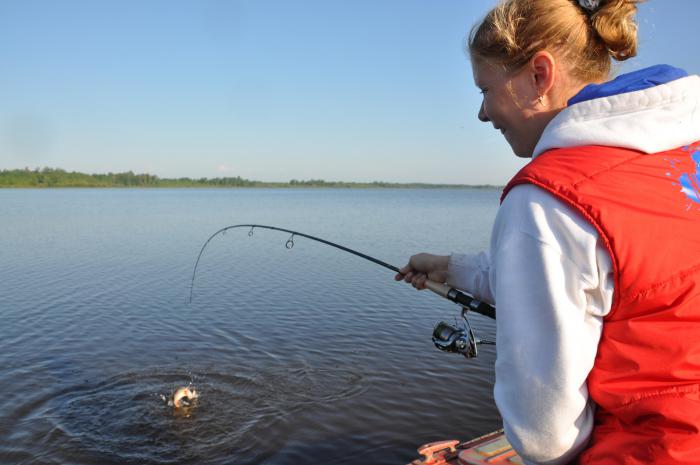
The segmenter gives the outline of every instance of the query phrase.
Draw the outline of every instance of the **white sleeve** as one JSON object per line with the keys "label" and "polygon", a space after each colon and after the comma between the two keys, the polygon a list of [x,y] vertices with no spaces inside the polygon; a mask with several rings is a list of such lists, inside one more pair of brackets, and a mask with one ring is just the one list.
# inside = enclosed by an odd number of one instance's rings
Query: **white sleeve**
{"label": "white sleeve", "polygon": [[497,307],[497,355],[494,397],[502,417],[507,438],[527,462],[553,465],[568,463],[586,447],[593,427],[594,406],[588,395],[586,380],[593,365],[603,325],[602,317],[609,313],[613,292],[613,277],[611,260],[595,229],[571,208],[544,191],[532,185],[522,185],[514,188],[507,196],[498,213],[492,234],[491,251],[490,285]]}
{"label": "white sleeve", "polygon": [[490,266],[488,252],[483,252],[475,255],[459,254],[454,253],[449,256],[447,282],[451,286],[466,291],[479,300],[491,304],[495,303],[494,302],[489,283],[489,276]]}

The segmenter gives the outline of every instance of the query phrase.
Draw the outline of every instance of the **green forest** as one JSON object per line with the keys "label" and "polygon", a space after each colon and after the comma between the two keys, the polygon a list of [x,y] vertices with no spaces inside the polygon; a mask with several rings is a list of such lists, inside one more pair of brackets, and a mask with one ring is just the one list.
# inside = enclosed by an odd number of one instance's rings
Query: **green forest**
{"label": "green forest", "polygon": [[471,187],[488,188],[493,186],[478,186],[413,183],[390,183],[377,181],[366,183],[324,181],[319,179],[301,180],[292,179],[288,182],[267,182],[250,180],[239,177],[203,178],[193,179],[185,177],[181,178],[163,178],[150,174],[136,174],[130,171],[121,173],[91,174],[76,172],[71,172],[58,168],[0,170],[0,188],[154,188],[200,188],[204,187],[235,188],[245,187],[306,188],[461,188]]}

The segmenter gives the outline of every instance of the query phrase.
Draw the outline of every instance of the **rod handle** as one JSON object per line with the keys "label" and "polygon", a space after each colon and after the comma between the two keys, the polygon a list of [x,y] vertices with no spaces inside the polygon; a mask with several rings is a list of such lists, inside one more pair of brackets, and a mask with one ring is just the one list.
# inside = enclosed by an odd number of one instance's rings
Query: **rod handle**
{"label": "rod handle", "polygon": [[427,280],[425,284],[428,289],[444,298],[449,299],[448,294],[451,288],[450,286],[444,283],[439,283],[431,280]]}
{"label": "rod handle", "polygon": [[494,307],[457,290],[444,283],[439,283],[428,279],[425,284],[427,288],[444,298],[448,299],[469,309],[470,310],[488,317],[492,319],[496,319],[496,313]]}

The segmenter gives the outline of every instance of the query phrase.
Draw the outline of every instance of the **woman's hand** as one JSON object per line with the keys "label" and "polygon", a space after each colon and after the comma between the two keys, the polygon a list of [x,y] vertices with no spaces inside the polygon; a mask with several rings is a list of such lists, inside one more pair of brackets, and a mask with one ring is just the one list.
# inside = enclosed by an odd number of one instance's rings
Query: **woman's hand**
{"label": "woman's hand", "polygon": [[449,260],[449,256],[436,255],[425,253],[420,253],[410,257],[408,264],[399,270],[399,273],[395,276],[395,280],[399,281],[403,280],[419,290],[426,289],[425,284],[427,280],[443,283],[447,281],[447,272]]}

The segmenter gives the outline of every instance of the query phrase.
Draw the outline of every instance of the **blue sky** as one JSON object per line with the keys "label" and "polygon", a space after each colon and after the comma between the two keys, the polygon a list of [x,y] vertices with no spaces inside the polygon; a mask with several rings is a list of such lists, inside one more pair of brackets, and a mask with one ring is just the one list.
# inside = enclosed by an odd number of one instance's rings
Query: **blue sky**
{"label": "blue sky", "polygon": [[[475,118],[481,97],[472,83],[470,65],[462,49],[471,26],[495,3],[491,0],[388,0],[318,1],[222,0],[178,1],[0,0],[0,169],[47,166],[87,172],[144,171],[164,177],[202,177],[235,176],[270,181],[297,179],[488,184],[504,184],[524,162],[515,158],[500,134]],[[640,6],[640,55],[618,68],[623,71],[663,62],[700,74],[699,32],[700,3],[696,0],[652,0]]]}

